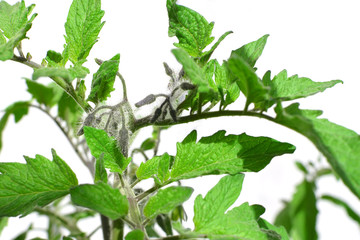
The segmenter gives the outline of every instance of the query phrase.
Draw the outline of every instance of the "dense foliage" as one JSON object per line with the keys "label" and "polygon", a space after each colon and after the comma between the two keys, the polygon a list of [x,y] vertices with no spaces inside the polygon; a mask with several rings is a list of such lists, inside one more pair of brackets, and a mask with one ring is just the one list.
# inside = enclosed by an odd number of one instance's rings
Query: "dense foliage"
{"label": "dense foliage", "polygon": [[[216,40],[212,35],[214,24],[195,11],[170,0],[166,2],[169,20],[168,35],[177,39],[171,52],[183,68],[178,72],[164,63],[165,73],[169,76],[172,87],[169,94],[150,94],[133,105],[128,101],[126,81],[119,72],[120,54],[116,54],[108,60],[95,59],[99,67],[92,77],[91,84],[84,81],[91,72],[84,64],[104,24],[100,0],[73,0],[65,25],[65,44],[62,52],[48,51],[41,64],[33,62],[30,54],[24,54],[21,43],[25,39],[37,15],[31,13],[35,6],[26,6],[24,1],[11,5],[4,1],[0,1],[0,60],[18,62],[33,68],[34,72],[25,82],[32,99],[13,103],[5,109],[0,121],[0,150],[2,146],[2,133],[11,114],[17,123],[28,114],[29,108],[37,108],[54,120],[94,179],[94,184],[79,184],[76,175],[63,159],[52,149],[52,161],[38,154],[34,158],[25,157],[26,163],[0,162],[0,231],[5,227],[8,217],[23,216],[36,212],[49,217],[48,239],[90,239],[94,232],[81,230],[76,224],[82,219],[100,214],[104,239],[249,239],[317,239],[316,227],[316,180],[326,174],[336,174],[355,195],[360,199],[360,136],[355,132],[320,117],[323,111],[302,109],[299,103],[292,101],[319,93],[343,81],[338,80],[316,82],[304,77],[288,76],[286,69],[274,75],[269,71],[263,76],[258,76],[255,65],[263,50],[269,36],[265,35],[258,39],[232,51],[226,61],[220,62],[212,57],[213,51],[233,32],[227,31]],[[203,119],[228,116],[246,116],[262,118],[292,129],[308,138],[326,158],[333,169],[317,169],[297,163],[300,170],[304,172],[304,180],[298,185],[291,201],[287,202],[273,224],[261,217],[266,209],[260,205],[250,205],[246,202],[229,209],[239,197],[246,172],[260,172],[277,156],[294,153],[296,146],[267,137],[253,137],[244,133],[233,135],[222,130],[198,139],[196,129],[176,144],[176,154],[158,154],[161,131],[174,125],[187,123]],[[187,229],[181,224],[187,217],[182,204],[189,199],[194,189],[181,185],[181,180],[203,176],[224,174],[218,183],[204,196],[198,195],[194,203],[194,229]],[[130,148],[130,144],[138,130],[148,126],[153,126],[153,134],[139,146]],[[321,198],[343,207],[354,221],[360,223],[360,216],[344,201],[334,196],[326,195]],[[54,211],[65,196],[69,196],[75,212],[63,216]],[[115,105],[107,105],[118,76],[122,86],[122,100]],[[228,110],[230,105],[239,99],[240,94],[245,97],[244,109]],[[134,109],[152,106],[154,110],[147,116],[137,116]],[[148,189],[138,188],[140,181],[153,178],[153,186]],[[141,153],[145,160],[138,166],[133,160],[135,152]],[[47,85],[37,79],[46,77],[53,81]],[[29,230],[19,235],[23,240]],[[63,228],[68,230],[69,234],[64,234]]]}

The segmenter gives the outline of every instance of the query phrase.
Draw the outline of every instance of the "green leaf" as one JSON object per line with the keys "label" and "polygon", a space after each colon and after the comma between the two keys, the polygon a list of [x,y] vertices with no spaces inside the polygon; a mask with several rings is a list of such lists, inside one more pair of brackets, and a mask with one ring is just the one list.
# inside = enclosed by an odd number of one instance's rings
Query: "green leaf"
{"label": "green leaf", "polygon": [[278,104],[275,109],[277,115],[275,121],[294,130],[307,137],[324,155],[336,173],[356,196],[360,199],[360,162],[357,160],[360,159],[360,136],[355,132],[342,126],[333,123],[325,119],[319,119],[318,117],[323,112],[319,111],[309,110],[301,110],[298,103],[294,103],[286,108],[282,108],[281,104]]}
{"label": "green leaf", "polygon": [[108,178],[104,163],[104,154],[102,154],[96,159],[95,170],[95,175],[94,182],[97,183],[99,181],[103,181],[101,182],[107,183],[108,182]]}
{"label": "green leaf", "polygon": [[303,77],[299,78],[297,74],[290,77],[287,76],[287,72],[288,71],[284,70],[274,77],[272,81],[262,81],[265,85],[270,87],[270,95],[273,100],[268,104],[268,108],[277,101],[275,100],[287,101],[296,99],[303,98],[322,92],[328,88],[330,88],[337,84],[343,82],[340,80],[335,80],[323,82],[315,82],[308,78]]}
{"label": "green leaf", "polygon": [[213,22],[209,23],[207,21],[203,16],[193,10],[183,6],[176,4],[176,0],[167,0],[167,8],[169,20],[169,33],[168,31],[170,37],[175,36],[179,39],[179,43],[174,43],[174,45],[187,51],[190,56],[195,57],[199,57],[203,55],[202,53],[203,49],[211,43],[215,39],[211,35],[214,24]]}
{"label": "green leaf", "polygon": [[16,102],[6,108],[5,111],[4,115],[1,117],[0,122],[0,151],[2,147],[2,134],[4,129],[11,114],[13,114],[16,123],[20,121],[22,118],[24,116],[28,114],[28,111],[30,103],[26,101],[18,101],[20,102]]}
{"label": "green leaf", "polygon": [[231,31],[227,31],[229,32],[225,32],[211,48],[210,50],[205,52],[201,57],[199,61],[201,64],[205,64],[210,58],[213,53],[219,45],[229,34],[234,33]]}
{"label": "green leaf", "polygon": [[156,222],[159,226],[164,232],[167,236],[171,236],[173,235],[172,226],[172,222],[169,216],[169,214],[159,214],[156,218]]}
{"label": "green leaf", "polygon": [[269,223],[269,222],[264,219],[260,218],[258,221],[259,225],[262,229],[267,229],[275,232],[281,236],[281,240],[290,240],[290,238],[286,230],[283,226],[278,227]]}
{"label": "green leaf", "polygon": [[17,33],[23,29],[27,24],[27,23],[32,21],[36,14],[32,16],[30,20],[28,22],[28,17],[32,11],[32,9],[36,6],[33,4],[28,7],[25,6],[25,2],[24,1],[18,2],[14,5],[10,5],[6,2],[1,0],[0,5],[0,28],[3,32],[4,35],[9,39],[10,39],[18,34]]}
{"label": "green leaf", "polygon": [[8,225],[8,218],[6,217],[1,217],[0,220],[0,235],[1,237],[1,233],[6,226]]}
{"label": "green leaf", "polygon": [[45,67],[43,68],[35,69],[33,74],[32,77],[33,80],[36,80],[41,77],[51,77],[49,78],[58,77],[63,78],[65,81],[69,83],[73,81],[75,78],[68,69],[67,69],[63,67]]}
{"label": "green leaf", "polygon": [[93,78],[91,86],[91,91],[88,97],[88,101],[92,101],[96,104],[100,102],[105,101],[109,96],[110,98],[110,93],[114,90],[115,90],[113,87],[116,75],[118,71],[120,59],[120,55],[118,54],[109,60],[103,62],[98,70],[93,76]]}
{"label": "green leaf", "polygon": [[325,195],[321,196],[321,199],[329,201],[338,206],[343,208],[347,213],[349,217],[360,225],[360,215],[354,211],[352,207],[350,206],[344,201],[336,197],[328,195]]}
{"label": "green leaf", "polygon": [[28,30],[29,31],[31,27],[31,23],[27,23],[24,28],[23,28],[18,32],[11,38],[5,43],[0,45],[0,60],[5,61],[11,59],[14,55],[13,51],[14,49],[21,41],[22,40],[26,38],[26,34]]}
{"label": "green leaf", "polygon": [[65,25],[66,37],[65,35],[66,45],[65,50],[66,54],[72,63],[77,63],[78,61],[86,59],[90,51],[93,46],[97,41],[99,33],[105,22],[100,22],[105,12],[101,10],[101,0],[74,0],[71,5],[67,18]]}
{"label": "green leaf", "polygon": [[63,196],[67,195],[70,189],[78,184],[75,174],[61,158],[57,156],[56,152],[52,149],[53,157],[53,162],[42,156],[38,155],[33,159],[28,157],[25,157],[27,164],[15,163],[0,163],[0,192],[0,216],[12,216],[25,215],[31,212],[34,208],[38,206],[42,207]]}
{"label": "green leaf", "polygon": [[102,153],[104,154],[104,163],[105,167],[110,169],[111,172],[115,172],[122,173],[126,168],[130,161],[130,158],[125,158],[122,154],[119,148],[116,140],[112,137],[108,136],[106,132],[102,129],[98,129],[86,126],[84,126],[84,133],[87,144],[90,149],[91,153],[95,158],[99,158]]}
{"label": "green leaf", "polygon": [[205,234],[211,239],[248,239],[267,240],[269,239],[267,233],[260,228],[256,220],[259,218],[256,207],[250,206],[247,202],[230,210],[227,210],[237,199],[241,191],[244,175],[242,174],[238,174],[236,175],[228,175],[222,178],[207,194],[204,199],[200,194],[196,197],[194,205],[194,218],[195,232]]}
{"label": "green leaf", "polygon": [[295,148],[292,144],[279,142],[273,139],[265,137],[253,137],[249,136],[244,133],[240,135],[231,135],[225,136],[225,131],[220,131],[211,136],[202,138],[196,143],[196,131],[192,131],[191,138],[187,137],[182,143],[177,143],[177,151],[174,164],[172,167],[171,176],[172,181],[191,178],[211,174],[236,174],[240,172],[257,172],[264,168],[270,162],[273,157],[288,153],[293,153]]}
{"label": "green leaf", "polygon": [[148,138],[141,144],[140,148],[145,151],[148,150],[152,149],[154,148],[156,144],[156,140],[152,138]]}
{"label": "green leaf", "polygon": [[185,72],[190,79],[192,83],[198,86],[199,90],[199,92],[207,92],[212,90],[206,78],[205,74],[201,68],[196,64],[184,50],[180,49],[173,49],[172,52],[177,60],[183,67]]}
{"label": "green leaf", "polygon": [[268,93],[268,89],[264,86],[255,73],[253,68],[249,65],[246,62],[243,58],[236,54],[233,54],[228,61],[227,65],[232,74],[237,77],[236,82],[241,91],[246,97],[246,104],[245,108],[246,110],[250,103],[255,103],[264,101],[269,98]]}
{"label": "green leaf", "polygon": [[255,41],[249,43],[236,50],[232,51],[230,59],[231,58],[237,56],[241,58],[252,68],[254,67],[256,62],[261,55],[265,46],[267,39],[269,36],[268,34],[263,36],[259,39]]}
{"label": "green leaf", "polygon": [[50,51],[47,51],[47,55],[46,55],[45,59],[48,64],[49,67],[53,67],[62,66],[61,63],[63,59],[63,58],[62,54],[52,50],[48,50]]}
{"label": "green leaf", "polygon": [[279,227],[282,226],[285,228],[288,233],[290,233],[293,224],[292,222],[292,218],[290,214],[291,208],[290,204],[291,203],[283,201],[284,205],[283,207],[278,213],[274,221],[274,224]]}
{"label": "green leaf", "polygon": [[109,218],[113,220],[117,219],[127,214],[128,210],[128,202],[126,197],[120,193],[119,189],[115,189],[103,182],[98,182],[95,184],[83,184],[71,189],[70,193],[71,195],[71,199],[74,204],[94,210]]}
{"label": "green leaf", "polygon": [[65,92],[64,91],[58,103],[58,116],[65,121],[70,126],[74,129],[78,126],[79,120],[81,117],[83,113],[83,109],[78,105],[72,97]]}
{"label": "green leaf", "polygon": [[130,231],[125,237],[125,240],[144,240],[145,236],[143,232],[141,230],[137,229]]}
{"label": "green leaf", "polygon": [[151,159],[140,165],[136,172],[136,175],[139,180],[143,180],[152,177],[161,184],[163,184],[169,178],[170,174],[169,167],[170,169],[170,156],[166,153],[161,156],[156,156]]}
{"label": "green leaf", "polygon": [[314,192],[315,184],[306,180],[305,180],[300,184],[298,185],[296,191],[290,204],[290,214],[292,221],[292,226],[290,235],[295,239],[313,240],[317,239],[316,224],[316,220],[318,211],[316,207],[316,197]]}
{"label": "green leaf", "polygon": [[180,205],[184,202],[189,199],[193,191],[193,189],[189,187],[185,187],[177,186],[179,187],[172,186],[174,187],[169,187],[165,189],[160,189],[155,195],[150,198],[144,208],[144,214],[146,217],[151,219],[154,218],[161,213],[168,213],[176,207]]}
{"label": "green leaf", "polygon": [[43,104],[49,107],[53,107],[54,105],[58,103],[63,93],[63,90],[54,83],[52,83],[47,86],[31,80],[26,80],[26,83],[28,88],[28,92],[36,99],[39,104]]}

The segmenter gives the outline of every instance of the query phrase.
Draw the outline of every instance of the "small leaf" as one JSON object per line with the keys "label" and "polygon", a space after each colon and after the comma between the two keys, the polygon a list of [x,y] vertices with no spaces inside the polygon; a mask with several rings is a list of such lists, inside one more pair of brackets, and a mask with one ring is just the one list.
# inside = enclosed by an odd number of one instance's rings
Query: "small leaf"
{"label": "small leaf", "polygon": [[42,207],[63,196],[67,195],[70,189],[78,184],[75,174],[61,158],[57,156],[55,151],[53,151],[53,162],[42,156],[38,155],[33,159],[28,157],[25,157],[27,164],[15,163],[0,163],[0,192],[0,216],[12,216],[25,215],[31,212],[34,208],[38,206]]}
{"label": "small leaf", "polygon": [[193,10],[183,6],[176,4],[176,0],[167,0],[167,8],[169,20],[169,33],[168,31],[170,37],[175,36],[178,38],[179,42],[174,44],[174,45],[187,51],[190,56],[195,57],[200,57],[204,48],[210,44],[214,39],[211,35],[214,24],[213,22],[209,23],[207,21],[203,16]]}
{"label": "small leaf", "polygon": [[29,31],[31,27],[31,23],[28,23],[11,38],[5,43],[1,44],[0,47],[0,60],[5,61],[10,59],[13,58],[14,54],[13,51],[16,46],[24,39],[26,38],[26,34],[28,30]]}
{"label": "small leaf", "polygon": [[236,50],[232,51],[230,59],[231,57],[237,56],[243,59],[249,66],[253,68],[254,67],[256,62],[261,55],[265,46],[267,39],[269,36],[268,34],[255,41],[249,43]]}
{"label": "small leaf", "polygon": [[88,101],[92,101],[96,104],[100,102],[105,101],[109,96],[110,98],[110,93],[114,90],[115,90],[113,87],[116,75],[117,74],[120,60],[120,55],[118,54],[111,59],[103,62],[98,70],[93,76],[93,78],[91,86],[91,91],[88,97]]}
{"label": "small leaf", "polygon": [[99,181],[103,181],[101,182],[107,183],[108,181],[107,173],[105,168],[104,161],[104,154],[102,154],[96,159],[95,170],[95,175],[94,182],[97,183]]}
{"label": "small leaf", "polygon": [[84,133],[87,144],[90,149],[91,153],[95,158],[99,158],[102,153],[104,153],[104,163],[105,167],[110,169],[111,172],[115,172],[122,173],[126,168],[130,161],[130,158],[125,158],[118,147],[117,141],[113,138],[107,135],[107,133],[103,130],[90,127],[84,125]]}
{"label": "small leaf", "polygon": [[105,22],[100,22],[105,12],[101,10],[101,0],[74,0],[71,5],[70,8],[65,25],[66,37],[65,35],[66,45],[66,54],[72,63],[77,63],[78,61],[86,59],[90,51],[93,46],[97,41],[99,33]]}
{"label": "small leaf", "polygon": [[32,11],[32,9],[36,6],[33,4],[28,7],[25,6],[25,2],[22,0],[21,2],[17,2],[17,3],[13,5],[9,5],[7,2],[3,1],[0,2],[0,28],[3,32],[3,33],[6,37],[6,38],[10,39],[17,35],[18,32],[23,30],[22,29],[26,26],[28,22],[31,22],[36,15],[36,14],[32,16],[30,20],[28,20],[28,17]]}
{"label": "small leaf", "polygon": [[360,225],[360,215],[353,210],[353,208],[344,201],[336,197],[328,195],[325,195],[321,196],[321,199],[329,201],[338,206],[343,208],[347,213],[350,218],[356,222],[357,222],[358,225]]}
{"label": "small leaf", "polygon": [[267,137],[253,137],[249,136],[244,133],[240,135],[231,135],[225,136],[225,131],[220,131],[209,137],[203,137],[198,143],[194,142],[194,136],[196,140],[196,132],[191,132],[191,137],[186,137],[182,143],[177,143],[177,151],[174,164],[171,171],[171,180],[174,181],[182,179],[186,179],[211,174],[236,174],[240,172],[256,172],[261,170],[270,162],[273,157],[288,153],[294,152],[295,147],[288,143],[283,143]]}
{"label": "small leaf", "polygon": [[145,236],[143,232],[141,230],[137,229],[130,231],[125,237],[125,240],[144,240]]}
{"label": "small leaf", "polygon": [[171,236],[173,235],[172,226],[170,218],[168,214],[159,214],[156,218],[156,222],[160,227],[166,234],[167,236]]}
{"label": "small leaf", "polygon": [[26,83],[28,87],[28,92],[36,99],[39,104],[43,104],[49,107],[53,107],[56,103],[58,103],[63,93],[63,90],[54,83],[52,83],[47,86],[31,80],[26,80]]}
{"label": "small leaf", "polygon": [[144,163],[141,163],[141,164],[136,172],[136,175],[139,180],[149,179],[147,178],[153,177],[161,184],[163,183],[169,178],[170,174],[169,167],[170,169],[170,156],[166,153],[161,156],[156,156],[149,160]]}
{"label": "small leaf", "polygon": [[264,101],[269,98],[268,93],[268,89],[262,84],[252,68],[242,58],[235,54],[230,57],[227,65],[232,74],[237,77],[236,82],[240,89],[246,97],[246,105],[245,110],[250,103],[255,103]]}
{"label": "small leaf", "polygon": [[67,124],[75,129],[78,125],[80,119],[83,113],[83,109],[78,105],[72,97],[65,92],[64,91],[58,103],[58,115],[62,120],[66,121]]}
{"label": "small leaf", "polygon": [[16,123],[20,121],[22,118],[24,116],[28,114],[28,111],[30,103],[26,101],[18,101],[20,102],[16,102],[6,108],[5,111],[4,115],[1,117],[0,122],[0,151],[2,147],[2,134],[4,129],[11,114],[13,114],[15,119],[15,121]]}
{"label": "small leaf", "polygon": [[307,168],[303,165],[305,164],[300,163],[302,162],[296,161],[295,163],[296,167],[306,175],[310,173],[308,171]]}
{"label": "small leaf", "polygon": [[98,182],[95,184],[86,184],[80,185],[71,189],[70,193],[71,195],[71,199],[74,204],[94,210],[109,218],[113,220],[117,219],[127,214],[128,210],[128,202],[126,197],[120,193],[119,189],[115,189],[103,182]]}
{"label": "small leaf", "polygon": [[155,139],[151,138],[147,138],[141,145],[140,148],[145,151],[148,150],[152,149],[154,148],[156,143]]}
{"label": "small leaf", "polygon": [[176,207],[184,202],[189,199],[193,191],[193,189],[189,187],[182,187],[169,187],[165,189],[160,189],[155,195],[150,198],[144,208],[144,214],[146,217],[151,219],[156,217],[159,213],[168,213]]}
{"label": "small leaf", "polygon": [[269,222],[264,219],[260,218],[258,221],[259,225],[262,229],[266,229],[269,230],[274,231],[281,236],[281,240],[290,240],[290,238],[286,230],[283,226],[278,227],[269,223]]}
{"label": "small leaf", "polygon": [[286,108],[282,108],[281,104],[278,104],[275,109],[277,115],[275,121],[294,130],[307,137],[324,155],[336,173],[356,196],[360,199],[360,183],[359,179],[360,173],[360,167],[358,159],[360,159],[360,136],[355,132],[342,126],[333,123],[325,119],[318,119],[322,112],[313,110],[301,110],[298,103],[294,103]]}

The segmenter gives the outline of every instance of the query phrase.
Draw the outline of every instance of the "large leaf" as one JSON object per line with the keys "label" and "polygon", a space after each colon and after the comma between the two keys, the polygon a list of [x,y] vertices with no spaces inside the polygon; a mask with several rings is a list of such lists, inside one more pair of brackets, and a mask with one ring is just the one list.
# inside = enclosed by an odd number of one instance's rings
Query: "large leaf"
{"label": "large leaf", "polygon": [[136,175],[139,180],[143,180],[152,177],[159,183],[161,184],[165,182],[169,178],[170,174],[169,167],[170,169],[170,156],[166,153],[161,156],[156,156],[151,159],[140,165],[136,172]]}
{"label": "large leaf", "polygon": [[211,136],[201,138],[200,141],[196,142],[197,135],[196,131],[192,131],[185,139],[182,143],[177,143],[177,151],[174,164],[173,163],[171,174],[171,180],[177,180],[197,177],[202,175],[213,174],[236,174],[240,172],[256,172],[261,170],[270,162],[273,157],[288,153],[294,152],[295,147],[288,143],[283,143],[267,137],[253,137],[249,136],[244,133],[240,135],[231,135],[225,136],[225,131],[220,131]]}
{"label": "large leaf", "polygon": [[128,202],[126,196],[122,195],[118,189],[113,188],[107,184],[102,182],[98,182],[95,184],[83,184],[71,189],[71,199],[74,204],[94,210],[114,220],[119,218],[127,214],[128,210]]}
{"label": "large leaf", "polygon": [[268,99],[268,89],[264,86],[255,73],[253,68],[240,56],[237,54],[232,54],[228,61],[227,65],[232,74],[237,77],[236,81],[241,91],[246,97],[246,104],[245,108],[246,110],[250,103],[255,103],[264,101]]}
{"label": "large leaf", "polygon": [[69,58],[71,62],[75,63],[81,60],[86,59],[90,51],[93,46],[97,41],[99,33],[104,24],[101,20],[105,12],[101,10],[101,0],[74,0],[71,5],[65,25],[66,37],[65,35],[66,44],[65,51]]}
{"label": "large leaf", "polygon": [[122,173],[126,168],[130,161],[130,158],[125,158],[122,154],[119,148],[116,140],[108,135],[104,130],[94,128],[86,126],[84,126],[84,133],[87,144],[92,154],[95,158],[99,158],[103,153],[104,163],[105,167],[111,169],[109,171]]}
{"label": "large leaf", "polygon": [[265,46],[267,39],[269,35],[264,35],[264,36],[257,40],[249,43],[236,50],[232,51],[231,56],[232,57],[237,56],[242,58],[249,66],[253,68],[254,67],[256,62],[261,55]]}
{"label": "large leaf", "polygon": [[233,175],[234,176],[229,175],[222,178],[207,194],[204,199],[200,194],[196,197],[194,205],[194,218],[195,232],[205,234],[211,239],[258,239],[256,240],[281,239],[275,232],[271,232],[273,237],[269,236],[267,231],[262,230],[259,226],[257,222],[259,215],[257,206],[249,206],[248,202],[229,210],[228,209],[237,199],[241,191],[244,176],[243,174]]}
{"label": "large leaf", "polygon": [[64,91],[58,103],[58,116],[62,119],[67,122],[68,125],[73,127],[75,130],[78,125],[78,124],[83,112],[83,110],[75,101],[70,95],[65,92]]}
{"label": "large leaf", "polygon": [[148,218],[152,219],[161,213],[168,213],[176,207],[180,205],[184,202],[189,199],[193,191],[193,189],[189,187],[185,187],[179,186],[177,187],[173,186],[165,189],[160,189],[155,195],[150,198],[144,208],[144,215]]}
{"label": "large leaf", "polygon": [[88,97],[88,101],[92,101],[96,104],[100,102],[105,101],[109,96],[110,98],[110,93],[114,90],[115,90],[113,87],[116,75],[119,67],[120,55],[118,54],[114,56],[114,57],[107,61],[103,62],[98,70],[93,76],[93,78],[91,86],[91,91]]}
{"label": "large leaf", "polygon": [[176,36],[180,42],[174,44],[174,45],[187,51],[190,56],[195,57],[200,57],[204,48],[210,44],[214,39],[211,35],[214,24],[213,22],[209,23],[207,21],[203,16],[193,10],[183,6],[176,4],[176,0],[167,0],[167,7],[169,19],[169,37]]}
{"label": "large leaf", "polygon": [[343,181],[356,196],[360,199],[360,150],[360,137],[357,133],[342,126],[333,123],[325,119],[321,119],[317,118],[321,115],[322,111],[306,110],[299,110],[299,103],[295,103],[284,109],[279,103],[275,109],[277,114],[276,121],[277,122],[294,130],[305,136],[314,143],[314,144],[324,155],[334,170]]}
{"label": "large leaf", "polygon": [[12,216],[25,215],[31,212],[34,208],[38,206],[42,207],[63,196],[67,195],[72,187],[76,186],[78,183],[76,176],[66,163],[52,150],[53,158],[53,162],[42,156],[38,155],[33,159],[28,157],[25,157],[27,164],[15,163],[0,163],[0,172],[2,173],[0,176],[0,216]]}
{"label": "large leaf", "polygon": [[0,151],[2,147],[2,134],[4,129],[11,114],[13,114],[16,123],[20,121],[24,115],[28,114],[28,111],[30,103],[26,101],[18,101],[20,102],[16,102],[6,108],[5,111],[4,115],[1,117],[0,122]]}

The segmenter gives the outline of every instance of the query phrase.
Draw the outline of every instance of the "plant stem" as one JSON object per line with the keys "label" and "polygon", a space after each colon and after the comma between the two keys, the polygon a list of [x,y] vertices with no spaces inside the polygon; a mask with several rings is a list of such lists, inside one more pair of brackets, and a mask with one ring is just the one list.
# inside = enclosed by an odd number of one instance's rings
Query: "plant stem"
{"label": "plant stem", "polygon": [[103,233],[103,239],[106,240],[110,240],[111,232],[109,217],[108,219],[106,216],[102,215],[100,215],[101,219],[101,225]]}
{"label": "plant stem", "polygon": [[157,186],[155,186],[151,188],[137,196],[136,199],[138,202],[145,198],[147,196],[155,191],[160,187]]}
{"label": "plant stem", "polygon": [[177,122],[175,122],[170,119],[160,120],[154,123],[151,123],[151,117],[153,116],[148,116],[144,118],[136,120],[134,124],[134,129],[131,130],[135,131],[138,130],[144,127],[151,125],[164,126],[168,126],[182,124],[199,120],[218,117],[229,116],[246,116],[264,118],[271,121],[276,122],[274,118],[270,116],[261,113],[248,111],[223,110],[225,111],[206,112],[200,114],[190,115],[177,118]]}

